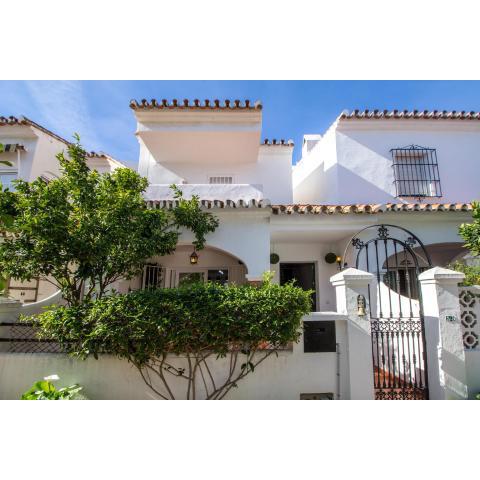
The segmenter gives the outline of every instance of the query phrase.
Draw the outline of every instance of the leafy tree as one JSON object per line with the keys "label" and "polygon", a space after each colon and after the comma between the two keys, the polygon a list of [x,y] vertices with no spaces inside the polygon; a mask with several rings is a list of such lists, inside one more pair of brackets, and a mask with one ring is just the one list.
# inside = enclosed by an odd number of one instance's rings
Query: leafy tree
{"label": "leafy tree", "polygon": [[[2,229],[2,226],[10,221],[11,219],[10,215],[6,214],[0,214],[0,229]],[[7,282],[6,278],[1,276],[0,277],[0,296],[4,294]],[[12,166],[11,162],[3,160],[0,160],[0,165],[11,166]],[[0,153],[3,153],[4,149],[4,145],[0,143]],[[4,190],[3,189],[2,185],[0,183],[0,189]],[[0,201],[2,202],[4,201],[3,197]],[[0,206],[0,211],[2,211],[2,209]]]}
{"label": "leafy tree", "polygon": [[465,241],[465,247],[469,249],[471,253],[475,256],[480,256],[480,202],[472,202],[473,210],[473,219],[472,223],[466,223],[461,225],[459,229],[459,233]]}
{"label": "leafy tree", "polygon": [[298,340],[302,316],[311,311],[310,293],[290,284],[281,286],[265,281],[260,287],[227,285],[200,282],[175,289],[141,290],[123,294],[116,294],[70,307],[60,307],[45,312],[34,319],[43,337],[59,342],[67,352],[85,358],[92,355],[96,358],[102,353],[108,353],[129,361],[137,368],[147,385],[162,399],[185,398],[221,399],[244,378],[269,357],[290,342]]}
{"label": "leafy tree", "polygon": [[169,254],[174,251],[182,228],[192,229],[196,237],[195,244],[198,249],[204,247],[206,234],[215,230],[219,221],[209,213],[201,211],[196,196],[190,200],[183,199],[180,191],[176,188],[177,206],[171,210],[159,209],[147,209],[142,195],[148,184],[147,180],[129,168],[120,168],[111,173],[100,174],[89,169],[86,162],[86,154],[77,135],[76,143],[68,145],[68,156],[62,152],[57,155],[62,173],[61,177],[47,182],[40,178],[32,182],[17,180],[15,192],[2,191],[0,195],[0,217],[7,234],[0,246],[0,274],[25,281],[40,275],[61,290],[63,296],[71,306],[94,297],[101,298],[111,284],[121,278],[129,279],[141,273],[145,260],[152,256]]}

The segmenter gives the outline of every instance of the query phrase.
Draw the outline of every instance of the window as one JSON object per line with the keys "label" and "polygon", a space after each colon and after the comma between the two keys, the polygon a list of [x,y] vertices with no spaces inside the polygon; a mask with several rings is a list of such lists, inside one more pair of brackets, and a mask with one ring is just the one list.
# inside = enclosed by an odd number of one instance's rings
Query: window
{"label": "window", "polygon": [[228,283],[228,270],[226,269],[209,269],[208,272],[208,281],[218,283],[223,285]]}
{"label": "window", "polygon": [[205,279],[205,272],[201,271],[199,272],[179,272],[178,275],[178,286],[185,286],[197,283],[204,283]]}
{"label": "window", "polygon": [[231,176],[210,176],[209,179],[209,183],[212,184],[232,184],[233,182],[233,177]]}
{"label": "window", "polygon": [[147,264],[144,266],[143,279],[143,288],[147,290],[153,290],[162,287],[162,267],[158,265],[154,264]]}
{"label": "window", "polygon": [[437,158],[436,149],[423,147],[416,145],[410,145],[412,146],[390,149],[392,155],[396,192],[397,197],[442,197]]}

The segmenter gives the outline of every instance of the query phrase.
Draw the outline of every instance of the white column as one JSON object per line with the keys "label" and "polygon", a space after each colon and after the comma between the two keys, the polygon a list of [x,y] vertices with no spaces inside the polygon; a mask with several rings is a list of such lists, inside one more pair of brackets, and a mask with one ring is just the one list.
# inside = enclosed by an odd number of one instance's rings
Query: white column
{"label": "white column", "polygon": [[21,307],[22,305],[20,301],[5,297],[0,296],[0,322],[13,322],[17,321],[20,314]]}
{"label": "white column", "polygon": [[459,294],[458,284],[464,279],[465,274],[439,267],[435,267],[420,274],[419,279],[421,286],[424,316],[427,353],[429,392],[430,399],[463,399],[468,398],[466,374],[465,356],[460,315]]}
{"label": "white column", "polygon": [[[337,312],[348,316],[347,327],[347,356],[349,388],[348,399],[373,399],[374,395],[371,332],[368,299],[368,286],[375,277],[370,273],[352,268],[348,268],[331,277],[330,281],[335,288],[336,292]],[[364,296],[366,304],[365,315],[359,315],[358,302],[358,296]]]}

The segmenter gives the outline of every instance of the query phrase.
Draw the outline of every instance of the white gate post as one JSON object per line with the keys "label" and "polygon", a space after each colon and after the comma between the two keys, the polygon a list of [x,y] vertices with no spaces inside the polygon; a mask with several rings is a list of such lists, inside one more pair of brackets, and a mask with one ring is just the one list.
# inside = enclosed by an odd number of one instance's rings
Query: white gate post
{"label": "white gate post", "polygon": [[[370,273],[352,268],[348,268],[331,277],[330,281],[335,288],[336,292],[337,312],[348,316],[347,327],[347,354],[349,393],[349,399],[374,399],[372,348],[370,320],[368,300],[368,286],[373,280],[374,276]],[[359,307],[359,296],[365,300],[365,310],[363,313]]]}
{"label": "white gate post", "polygon": [[424,317],[429,389],[429,399],[468,399],[465,357],[460,316],[459,293],[458,285],[464,278],[464,274],[459,272],[439,267],[435,267],[420,274],[419,279],[421,287]]}
{"label": "white gate post", "polygon": [[13,322],[17,321],[20,313],[21,305],[22,305],[20,301],[1,296],[0,297],[0,322]]}

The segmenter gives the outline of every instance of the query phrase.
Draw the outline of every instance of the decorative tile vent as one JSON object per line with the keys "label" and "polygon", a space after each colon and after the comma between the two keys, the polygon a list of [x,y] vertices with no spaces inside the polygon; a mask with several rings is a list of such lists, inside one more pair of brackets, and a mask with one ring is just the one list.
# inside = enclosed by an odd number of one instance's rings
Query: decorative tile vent
{"label": "decorative tile vent", "polygon": [[418,146],[419,145],[410,145],[410,146],[399,148],[394,148],[390,150],[393,161],[393,166],[396,190],[396,197],[412,197],[416,198],[435,197],[442,197],[436,150],[436,149]]}
{"label": "decorative tile vent", "polygon": [[461,288],[459,297],[460,301],[461,317],[461,323],[463,331],[463,341],[465,350],[472,350],[478,348],[479,344],[480,329],[479,327],[478,318],[480,314],[480,288],[479,286]]}

